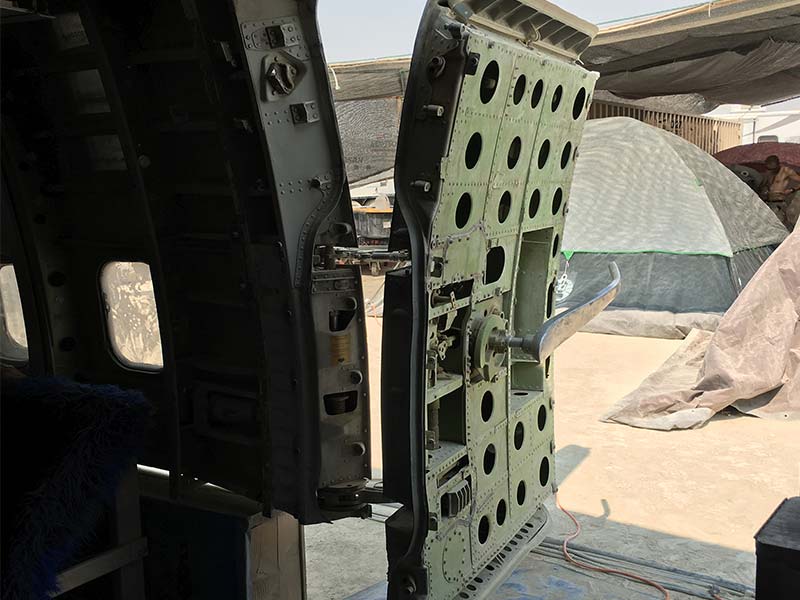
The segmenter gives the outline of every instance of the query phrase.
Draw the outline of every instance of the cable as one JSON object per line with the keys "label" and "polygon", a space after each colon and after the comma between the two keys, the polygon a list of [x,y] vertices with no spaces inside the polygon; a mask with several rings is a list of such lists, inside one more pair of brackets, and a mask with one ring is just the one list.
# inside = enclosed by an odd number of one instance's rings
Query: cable
{"label": "cable", "polygon": [[[659,573],[651,573],[646,567],[636,573],[657,581],[672,594],[677,593],[693,598],[715,600],[712,593],[722,593],[718,586],[705,584],[698,581],[686,580],[680,577],[674,579],[670,578],[669,574],[660,572],[661,566],[654,569]],[[603,561],[599,555],[595,557],[594,552],[588,554],[577,551],[576,546],[570,545],[570,552],[573,557],[597,567],[613,568],[636,569],[638,565],[632,564],[629,559],[620,562],[614,561]],[[533,552],[545,559],[566,562],[562,550],[562,541],[558,540],[555,544],[549,544],[545,542]],[[729,590],[732,595],[731,598],[737,598],[753,600],[753,594],[743,595],[739,594],[733,590]],[[566,568],[578,572],[580,571],[579,567],[567,563]],[[667,579],[660,578],[667,575]]]}
{"label": "cable", "polygon": [[670,595],[668,590],[658,583],[644,577],[625,571],[614,569],[598,567],[576,560],[570,553],[568,547],[568,543],[578,537],[581,532],[581,526],[577,519],[567,510],[561,504],[556,494],[556,504],[560,510],[570,518],[576,527],[575,531],[564,539],[562,546],[562,551],[564,556],[567,561],[583,569],[609,574],[616,575],[637,581],[653,587],[661,592],[664,596],[665,600],[670,600]]}
{"label": "cable", "polygon": [[[709,585],[712,592],[716,593],[720,592],[720,587],[736,594],[754,597],[755,590],[748,586],[725,580],[719,577],[714,577],[652,562],[644,559],[625,556],[611,552],[588,547],[573,543],[569,546],[573,554],[588,560],[593,556],[595,561],[606,559],[611,565],[615,561],[625,564],[631,563],[644,569],[651,570],[663,571],[666,576],[675,578],[685,582],[702,582]],[[562,541],[549,537],[542,541],[542,547],[557,549],[559,556],[562,557],[561,550]]]}
{"label": "cable", "polygon": [[333,78],[334,84],[334,89],[338,91],[342,88],[341,87],[338,80],[337,74],[332,65],[328,64],[328,68]]}

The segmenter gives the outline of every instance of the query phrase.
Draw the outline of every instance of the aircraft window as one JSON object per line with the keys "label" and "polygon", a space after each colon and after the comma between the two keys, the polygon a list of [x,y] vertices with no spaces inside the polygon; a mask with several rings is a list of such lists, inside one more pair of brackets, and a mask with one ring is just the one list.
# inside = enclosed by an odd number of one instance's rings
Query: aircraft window
{"label": "aircraft window", "polygon": [[110,262],[103,268],[100,279],[105,305],[109,338],[115,355],[124,365],[134,369],[159,370],[163,367],[163,358],[159,323],[153,283],[149,266],[145,263],[137,262]]}
{"label": "aircraft window", "polygon": [[2,331],[0,337],[2,344],[1,358],[15,361],[28,361],[28,343],[21,300],[15,271],[13,265],[0,265],[0,311],[2,315]]}

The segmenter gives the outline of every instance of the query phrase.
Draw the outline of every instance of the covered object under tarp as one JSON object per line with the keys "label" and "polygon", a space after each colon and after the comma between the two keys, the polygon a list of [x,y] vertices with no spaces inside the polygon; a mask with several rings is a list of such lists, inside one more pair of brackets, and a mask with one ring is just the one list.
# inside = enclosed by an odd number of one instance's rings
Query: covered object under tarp
{"label": "covered object under tarp", "polygon": [[761,171],[765,170],[764,160],[773,155],[778,157],[781,163],[795,169],[800,169],[800,143],[772,142],[760,142],[752,144],[741,145],[724,150],[715,154],[715,158],[727,166],[740,165],[756,168]]}
{"label": "covered object under tarp", "polygon": [[616,261],[622,273],[622,290],[610,308],[591,324],[589,330],[630,335],[681,338],[692,328],[713,327],[775,247],[787,237],[787,231],[754,192],[722,164],[692,144],[668,132],[626,117],[588,121],[586,125],[572,186],[562,248],[564,256],[556,290],[559,307],[569,308],[586,301],[605,284],[608,262]]}
{"label": "covered object under tarp", "polygon": [[659,430],[684,429],[701,426],[717,413],[730,406],[750,415],[785,420],[800,420],[800,231],[792,234],[763,265],[721,321],[715,333],[694,331],[675,354],[633,392],[621,400],[603,417],[606,421]]}

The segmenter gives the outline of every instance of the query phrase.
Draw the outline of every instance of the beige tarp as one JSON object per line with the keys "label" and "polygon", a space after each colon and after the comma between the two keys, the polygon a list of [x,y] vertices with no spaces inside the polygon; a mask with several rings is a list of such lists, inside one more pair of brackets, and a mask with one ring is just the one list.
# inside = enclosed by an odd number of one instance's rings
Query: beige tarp
{"label": "beige tarp", "polygon": [[701,426],[715,414],[730,405],[745,413],[765,418],[800,419],[800,229],[791,235],[762,266],[722,319],[716,332],[695,330],[689,335],[680,349],[634,391],[619,402],[602,418],[606,421],[659,430],[683,429]]}

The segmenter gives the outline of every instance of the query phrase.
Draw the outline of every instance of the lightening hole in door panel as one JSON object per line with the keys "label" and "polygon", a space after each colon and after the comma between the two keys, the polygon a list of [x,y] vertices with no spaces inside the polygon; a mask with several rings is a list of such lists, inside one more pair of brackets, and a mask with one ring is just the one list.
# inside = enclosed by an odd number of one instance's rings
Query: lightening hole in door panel
{"label": "lightening hole in door panel", "polygon": [[483,422],[487,422],[491,419],[493,412],[494,404],[493,395],[491,391],[487,391],[483,396],[481,403],[481,415]]}
{"label": "lightening hole in door panel", "polygon": [[484,70],[481,80],[480,87],[480,98],[483,104],[487,104],[493,98],[498,86],[499,78],[499,67],[497,62],[493,60],[489,62]]}
{"label": "lightening hole in door panel", "polygon": [[537,424],[540,431],[544,431],[547,421],[547,410],[543,404],[539,409],[537,415]]}
{"label": "lightening hole in door panel", "polygon": [[497,455],[495,447],[492,443],[488,445],[484,453],[483,460],[483,470],[486,475],[490,475],[494,469],[496,462]]}
{"label": "lightening hole in door panel", "polygon": [[[466,444],[465,434],[466,428],[463,399],[458,389],[445,395],[440,399],[439,416],[439,440],[459,444]],[[444,368],[448,370],[449,364]],[[446,361],[451,357],[447,356]]]}
{"label": "lightening hole in door panel", "polygon": [[505,252],[502,246],[498,246],[489,250],[487,254],[487,263],[485,277],[485,284],[491,284],[499,281],[503,274],[505,263]]}
{"label": "lightening hole in door panel", "polygon": [[510,213],[512,200],[510,192],[506,191],[502,196],[499,203],[498,212],[498,220],[500,224],[504,223],[507,219]]}
{"label": "lightening hole in door panel", "polygon": [[348,392],[329,394],[324,396],[324,402],[326,414],[333,416],[349,413],[356,410],[358,401],[358,390],[353,390]]}
{"label": "lightening hole in door panel", "polygon": [[573,106],[573,119],[575,120],[579,119],[583,111],[587,98],[587,93],[585,88],[581,88],[578,92],[575,98]]}
{"label": "lightening hole in door panel", "polygon": [[514,435],[514,445],[516,450],[520,450],[524,443],[525,432],[524,431],[524,426],[522,422],[518,422],[515,428]]}
{"label": "lightening hole in door panel", "polygon": [[334,309],[329,311],[329,328],[331,332],[340,332],[345,331],[354,318],[356,313],[355,309],[350,310],[346,309]]}
{"label": "lightening hole in door panel", "polygon": [[465,156],[465,164],[468,169],[473,169],[477,164],[481,154],[482,146],[482,138],[479,132],[474,132],[467,145]]}
{"label": "lightening hole in door panel", "polygon": [[54,271],[48,275],[47,280],[50,285],[54,287],[60,287],[66,284],[67,280],[67,276],[63,273],[58,271]]}
{"label": "lightening hole in door panel", "polygon": [[496,510],[496,521],[498,526],[502,526],[506,520],[507,512],[507,506],[505,500],[501,499],[498,503]]}
{"label": "lightening hole in door panel", "polygon": [[470,193],[464,193],[459,200],[456,208],[455,221],[457,228],[462,229],[466,226],[471,215],[472,201]]}
{"label": "lightening hole in door panel", "polygon": [[548,357],[545,362],[545,377],[549,379],[550,373],[551,359]]}
{"label": "lightening hole in door panel", "polygon": [[547,306],[547,318],[551,317],[553,313],[554,304],[555,284],[555,280],[551,282],[551,283],[548,289]]}
{"label": "lightening hole in door panel", "polygon": [[520,103],[524,95],[525,90],[526,86],[526,78],[524,74],[523,74],[518,77],[515,85],[513,95],[513,102],[516,106]]}
{"label": "lightening hole in door panel", "polygon": [[[469,465],[469,460],[468,456],[464,456],[456,462],[451,468],[437,478],[437,487],[441,488],[443,486],[449,481],[450,481],[455,477],[465,468]],[[471,481],[469,476],[466,479],[467,482]],[[431,459],[432,455],[429,455],[429,459]]]}
{"label": "lightening hole in door panel", "polygon": [[516,499],[519,506],[521,506],[525,503],[526,495],[526,485],[524,481],[520,481],[517,487],[516,495]]}
{"label": "lightening hole in door panel", "polygon": [[509,147],[507,159],[507,165],[509,169],[513,169],[517,164],[521,154],[521,139],[518,135],[512,141]]}
{"label": "lightening hole in door panel", "polygon": [[572,153],[572,144],[568,141],[564,147],[561,157],[561,168],[565,169],[569,163]]}
{"label": "lightening hole in door panel", "polygon": [[478,535],[478,539],[481,544],[485,544],[488,539],[490,531],[490,522],[488,516],[483,516],[479,522]]}
{"label": "lightening hole in door panel", "polygon": [[530,199],[528,212],[529,218],[534,219],[538,211],[540,206],[541,198],[541,193],[539,189],[535,189],[532,194]]}
{"label": "lightening hole in door panel", "polygon": [[539,169],[543,169],[546,164],[549,157],[550,149],[550,142],[547,138],[541,145],[539,153],[537,162]]}
{"label": "lightening hole in door panel", "polygon": [[553,197],[552,206],[552,214],[555,215],[559,212],[563,199],[563,192],[562,188],[558,188],[555,192]]}
{"label": "lightening hole in door panel", "polygon": [[454,296],[456,301],[462,300],[469,297],[472,292],[474,282],[471,280],[457,282],[440,288],[435,293],[431,294],[431,307],[436,307],[443,298],[447,298],[449,303],[451,296]]}
{"label": "lightening hole in door panel", "polygon": [[560,106],[563,95],[563,87],[559,84],[554,92],[551,104],[551,108],[554,113]]}
{"label": "lightening hole in door panel", "polygon": [[531,98],[531,108],[536,109],[540,102],[543,95],[544,87],[544,83],[541,79],[537,81],[534,87]]}
{"label": "lightening hole in door panel", "polygon": [[558,234],[557,234],[554,239],[552,252],[552,256],[555,257],[558,253],[560,238]]}
{"label": "lightening hole in door panel", "polygon": [[548,457],[544,457],[540,463],[539,476],[539,480],[542,487],[546,486],[549,481],[550,473],[550,465]]}

